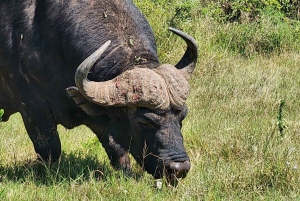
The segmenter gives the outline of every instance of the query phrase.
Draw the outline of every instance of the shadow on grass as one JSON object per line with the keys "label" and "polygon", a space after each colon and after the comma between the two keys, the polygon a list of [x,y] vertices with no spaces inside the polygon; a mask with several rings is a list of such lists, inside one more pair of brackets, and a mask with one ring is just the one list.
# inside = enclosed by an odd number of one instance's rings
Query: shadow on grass
{"label": "shadow on grass", "polygon": [[0,165],[0,181],[26,182],[32,182],[38,185],[54,185],[60,183],[65,182],[69,183],[73,181],[79,182],[84,182],[93,180],[101,182],[102,181],[104,182],[112,177],[120,177],[133,179],[138,181],[143,176],[143,172],[133,172],[129,173],[122,171],[113,169],[108,162],[100,163],[98,159],[94,156],[82,156],[76,153],[69,153],[71,154],[62,153],[60,161],[51,164],[47,162],[41,162],[40,160],[30,161],[24,161],[9,165]]}

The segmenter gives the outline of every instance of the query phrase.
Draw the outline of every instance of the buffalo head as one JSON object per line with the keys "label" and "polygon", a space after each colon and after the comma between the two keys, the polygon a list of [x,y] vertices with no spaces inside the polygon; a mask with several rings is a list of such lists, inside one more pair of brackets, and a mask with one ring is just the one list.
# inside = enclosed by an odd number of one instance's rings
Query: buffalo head
{"label": "buffalo head", "polygon": [[[120,149],[129,151],[137,161],[145,170],[156,178],[161,178],[165,174],[171,183],[175,183],[176,178],[184,178],[190,169],[190,160],[185,150],[183,143],[183,137],[181,132],[182,122],[186,116],[188,110],[185,102],[189,93],[189,86],[188,82],[195,67],[197,59],[198,51],[197,45],[194,39],[185,33],[172,28],[169,29],[186,41],[187,49],[184,55],[177,65],[164,64],[154,69],[138,66],[124,72],[118,76],[111,80],[100,82],[88,81],[87,76],[90,70],[110,44],[110,40],[81,63],[76,72],[75,77],[75,82],[81,95],[91,103],[95,104],[99,107],[114,111],[119,110],[118,118],[114,117],[115,113],[106,112],[111,120],[105,131],[109,137],[108,143],[114,143],[121,147]],[[74,93],[77,89],[73,87],[66,90],[78,104],[78,97],[74,98]],[[86,113],[94,113],[92,110]]]}

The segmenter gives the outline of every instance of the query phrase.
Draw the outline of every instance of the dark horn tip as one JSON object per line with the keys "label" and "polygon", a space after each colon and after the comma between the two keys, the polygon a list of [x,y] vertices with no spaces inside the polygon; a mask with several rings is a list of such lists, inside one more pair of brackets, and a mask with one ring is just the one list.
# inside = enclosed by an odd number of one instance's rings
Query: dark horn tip
{"label": "dark horn tip", "polygon": [[182,69],[183,72],[185,72],[187,80],[189,79],[191,75],[195,68],[198,57],[198,46],[196,40],[191,36],[186,33],[174,28],[170,27],[168,29],[183,39],[186,43],[187,44],[187,48],[185,53],[181,59],[175,66],[178,69]]}

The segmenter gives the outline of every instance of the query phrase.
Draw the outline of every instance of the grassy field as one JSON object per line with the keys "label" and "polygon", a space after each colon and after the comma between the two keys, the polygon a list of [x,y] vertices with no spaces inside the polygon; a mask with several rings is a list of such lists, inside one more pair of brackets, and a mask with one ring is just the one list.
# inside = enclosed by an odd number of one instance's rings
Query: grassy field
{"label": "grassy field", "polygon": [[257,22],[225,23],[212,18],[210,14],[202,8],[198,1],[136,0],[137,4],[150,21],[157,38],[159,54],[162,63],[176,63],[184,52],[185,48],[182,41],[168,32],[166,27],[173,26],[183,30],[195,37],[199,44],[199,60],[194,74],[191,80],[191,93],[187,103],[189,107],[189,114],[184,122],[183,131],[185,138],[185,145],[191,158],[192,168],[187,177],[175,188],[164,185],[161,191],[153,187],[155,183],[152,177],[133,164],[134,173],[130,176],[112,169],[104,151],[91,132],[84,126],[71,130],[59,127],[63,150],[60,162],[52,166],[37,162],[34,151],[19,114],[13,115],[8,123],[0,123],[0,200],[7,200],[300,200],[300,62],[300,23],[266,12]]}

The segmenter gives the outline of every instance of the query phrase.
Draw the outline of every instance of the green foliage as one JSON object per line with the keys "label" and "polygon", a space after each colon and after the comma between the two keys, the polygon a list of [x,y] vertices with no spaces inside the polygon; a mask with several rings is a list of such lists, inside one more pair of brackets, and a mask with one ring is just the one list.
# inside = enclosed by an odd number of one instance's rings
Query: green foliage
{"label": "green foliage", "polygon": [[220,26],[220,27],[215,37],[214,44],[223,49],[231,51],[242,55],[248,57],[252,55],[257,54],[267,55],[271,53],[280,53],[285,51],[289,49],[296,51],[300,51],[300,37],[299,32],[300,26],[300,22],[287,20],[284,17],[280,12],[275,12],[271,10],[263,10],[261,14],[260,20],[256,22],[237,24],[233,24],[226,26]]}
{"label": "green foliage", "polygon": [[175,27],[177,27],[179,24],[187,22],[192,20],[192,12],[196,5],[189,1],[185,1],[181,3],[180,3],[175,6],[175,12],[171,20],[170,21],[170,26]]}
{"label": "green foliage", "polygon": [[0,109],[0,123],[2,121],[2,117],[4,113],[4,110],[2,109]]}
{"label": "green foliage", "polygon": [[203,4],[205,8],[209,5],[210,9],[209,13],[207,9],[204,9],[204,13],[208,13],[212,16],[219,20],[224,21],[231,21],[229,22],[236,21],[245,20],[245,15],[248,20],[259,18],[259,16],[261,11],[266,9],[270,9],[274,11],[281,12],[283,15],[292,19],[300,19],[300,1],[296,0],[250,0],[245,1],[241,0],[222,0],[220,1],[212,0]]}
{"label": "green foliage", "polygon": [[288,16],[288,17],[300,20],[300,1],[298,0],[279,0],[276,2],[278,2],[280,6],[280,10]]}
{"label": "green foliage", "polygon": [[101,149],[99,140],[96,136],[92,138],[91,138],[88,140],[84,142],[81,142],[81,145],[83,149],[81,150],[87,154],[92,154],[96,155],[99,150],[100,149]]}

